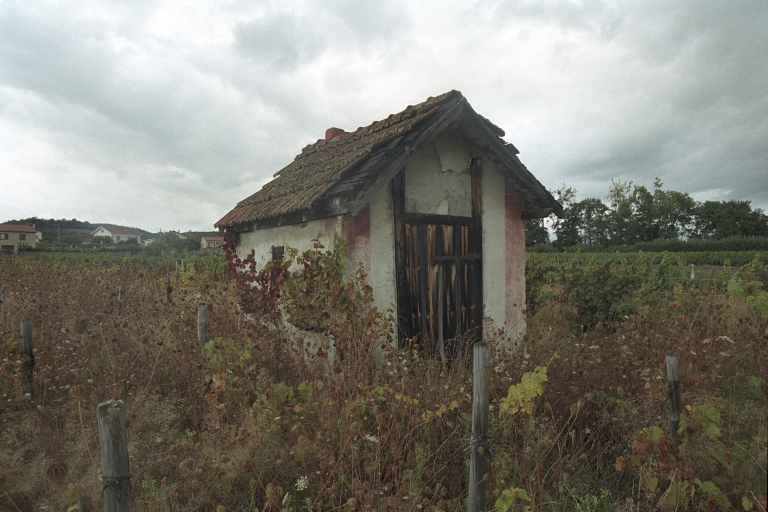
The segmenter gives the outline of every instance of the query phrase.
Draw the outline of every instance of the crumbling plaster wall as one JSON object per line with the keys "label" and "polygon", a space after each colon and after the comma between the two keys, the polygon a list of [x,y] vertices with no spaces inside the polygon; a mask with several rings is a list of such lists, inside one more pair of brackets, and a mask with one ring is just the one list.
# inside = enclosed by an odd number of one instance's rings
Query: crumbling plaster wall
{"label": "crumbling plaster wall", "polygon": [[471,162],[470,148],[456,131],[448,131],[441,134],[412,156],[405,164],[405,212],[410,213],[434,214],[469,217],[472,215],[470,166]]}
{"label": "crumbling plaster wall", "polygon": [[[253,250],[258,269],[263,268],[272,258],[271,247],[277,246],[291,247],[303,252],[313,247],[312,239],[319,234],[322,234],[320,240],[326,248],[333,247],[333,233],[338,231],[335,225],[332,231],[327,230],[328,219],[336,222],[336,218],[309,221],[300,224],[280,226],[271,228],[254,230],[240,234],[240,242],[237,248],[238,257],[244,258]],[[292,269],[296,270],[295,264]]]}
{"label": "crumbling plaster wall", "polygon": [[[242,259],[253,250],[259,270],[271,260],[273,246],[284,246],[296,249],[301,253],[313,248],[312,239],[321,233],[320,240],[327,250],[332,249],[334,233],[338,235],[347,243],[347,273],[355,272],[360,261],[368,274],[368,281],[374,289],[374,305],[383,311],[396,303],[394,257],[394,225],[391,187],[385,186],[373,197],[372,201],[355,216],[348,215],[338,216],[296,224],[251,231],[241,234],[237,253]],[[298,267],[294,264],[290,269],[295,271]]]}
{"label": "crumbling plaster wall", "polygon": [[482,253],[484,308],[484,334],[487,339],[495,343],[498,350],[515,350],[526,329],[524,309],[525,299],[525,229],[524,222],[521,218],[522,196],[518,190],[508,183],[501,171],[488,156],[481,158],[482,220]]}

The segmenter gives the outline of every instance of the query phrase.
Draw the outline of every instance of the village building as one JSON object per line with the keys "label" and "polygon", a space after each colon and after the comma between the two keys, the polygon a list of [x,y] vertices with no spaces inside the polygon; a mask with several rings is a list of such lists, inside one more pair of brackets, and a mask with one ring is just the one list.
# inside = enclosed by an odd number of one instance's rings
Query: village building
{"label": "village building", "polygon": [[137,244],[141,244],[141,232],[138,230],[133,228],[111,225],[101,225],[89,235],[92,237],[109,237],[112,239],[112,243],[116,243],[125,242],[129,240],[136,240]]}
{"label": "village building", "polygon": [[201,238],[201,249],[222,249],[224,242],[224,236],[205,236]]}
{"label": "village building", "polygon": [[221,231],[235,234],[235,249],[242,258],[253,251],[259,264],[280,257],[286,245],[302,251],[312,248],[311,240],[321,232],[324,245],[331,248],[334,234],[346,240],[350,273],[362,262],[373,290],[375,305],[384,310],[392,304],[396,311],[399,346],[415,341],[437,352],[441,345],[453,350],[485,337],[500,349],[513,349],[525,330],[525,220],[562,214],[562,207],[520,161],[516,147],[502,139],[504,131],[474,111],[459,91],[451,91],[349,133],[335,127],[327,130],[324,138],[308,146],[259,191],[243,200],[215,224]]}
{"label": "village building", "polygon": [[0,224],[0,252],[4,254],[18,254],[20,246],[35,247],[42,237],[42,233],[32,226],[12,224]]}

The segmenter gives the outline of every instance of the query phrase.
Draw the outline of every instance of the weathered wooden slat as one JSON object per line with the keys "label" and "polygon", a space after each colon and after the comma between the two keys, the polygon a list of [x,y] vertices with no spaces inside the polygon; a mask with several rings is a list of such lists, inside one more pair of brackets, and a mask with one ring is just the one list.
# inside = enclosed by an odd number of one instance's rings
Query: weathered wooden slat
{"label": "weathered wooden slat", "polygon": [[[470,239],[470,253],[482,254],[482,202],[481,198],[482,182],[482,178],[479,159],[475,158],[470,166],[473,214],[473,224],[469,233]],[[475,329],[473,335],[475,341],[479,341],[483,339],[483,290],[482,261],[478,259],[472,262],[473,277],[472,306],[474,310]]]}
{"label": "weathered wooden slat", "polygon": [[[453,284],[454,288],[454,300],[456,324],[455,332],[456,344],[456,349],[458,353],[461,349],[462,333],[462,310],[461,287],[461,269],[462,265],[460,260],[457,260],[454,264],[454,280]],[[454,227],[454,250],[456,255],[460,255],[461,247],[461,229]]]}
{"label": "weathered wooden slat", "polygon": [[422,343],[426,345],[426,340],[428,336],[427,313],[427,291],[426,266],[425,233],[425,225],[419,225],[417,231],[417,247],[419,259],[418,277],[419,279],[419,290],[420,320],[422,336]]}
{"label": "weathered wooden slat", "polygon": [[395,242],[395,267],[398,327],[398,346],[402,349],[405,345],[405,339],[411,337],[413,333],[410,329],[412,309],[410,303],[408,289],[408,280],[406,264],[406,240],[405,225],[403,217],[405,196],[404,191],[404,170],[402,169],[392,180],[392,189]]}
{"label": "weathered wooden slat", "polygon": [[444,334],[444,310],[445,306],[444,271],[444,267],[445,263],[443,261],[439,261],[438,266],[438,309],[437,313],[438,319],[437,318],[438,336],[438,348],[440,360],[445,364],[446,360]]}

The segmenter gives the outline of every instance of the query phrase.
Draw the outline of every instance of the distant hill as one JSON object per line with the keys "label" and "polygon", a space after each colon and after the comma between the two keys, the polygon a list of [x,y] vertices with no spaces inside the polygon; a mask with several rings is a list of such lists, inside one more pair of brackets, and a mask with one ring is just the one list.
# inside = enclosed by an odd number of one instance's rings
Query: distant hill
{"label": "distant hill", "polygon": [[[82,244],[85,239],[89,237],[92,232],[102,225],[115,225],[111,223],[95,223],[73,219],[43,219],[35,217],[30,218],[9,220],[3,223],[12,224],[22,224],[32,226],[41,231],[43,242],[56,243],[60,239],[62,244]],[[180,233],[190,240],[190,248],[193,243],[199,248],[200,239],[204,236],[216,236],[220,233],[215,231],[205,232],[190,232]],[[137,227],[133,227],[142,233],[142,239],[152,239],[165,233],[153,233]]]}
{"label": "distant hill", "polygon": [[82,240],[88,237],[92,231],[96,229],[99,225],[84,221],[80,221],[76,219],[43,219],[35,217],[10,220],[5,223],[12,224],[25,224],[33,227],[41,232],[43,242],[54,242],[58,240],[60,234],[62,243],[69,244],[73,244],[82,243]]}

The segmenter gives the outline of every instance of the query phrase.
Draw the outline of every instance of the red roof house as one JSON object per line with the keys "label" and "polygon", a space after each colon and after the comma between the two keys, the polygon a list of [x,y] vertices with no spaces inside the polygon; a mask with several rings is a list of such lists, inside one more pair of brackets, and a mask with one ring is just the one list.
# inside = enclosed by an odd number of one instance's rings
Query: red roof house
{"label": "red roof house", "polygon": [[42,237],[42,233],[32,226],[16,224],[0,224],[0,251],[4,254],[18,254],[18,250],[20,246],[28,246],[35,247],[37,243]]}

